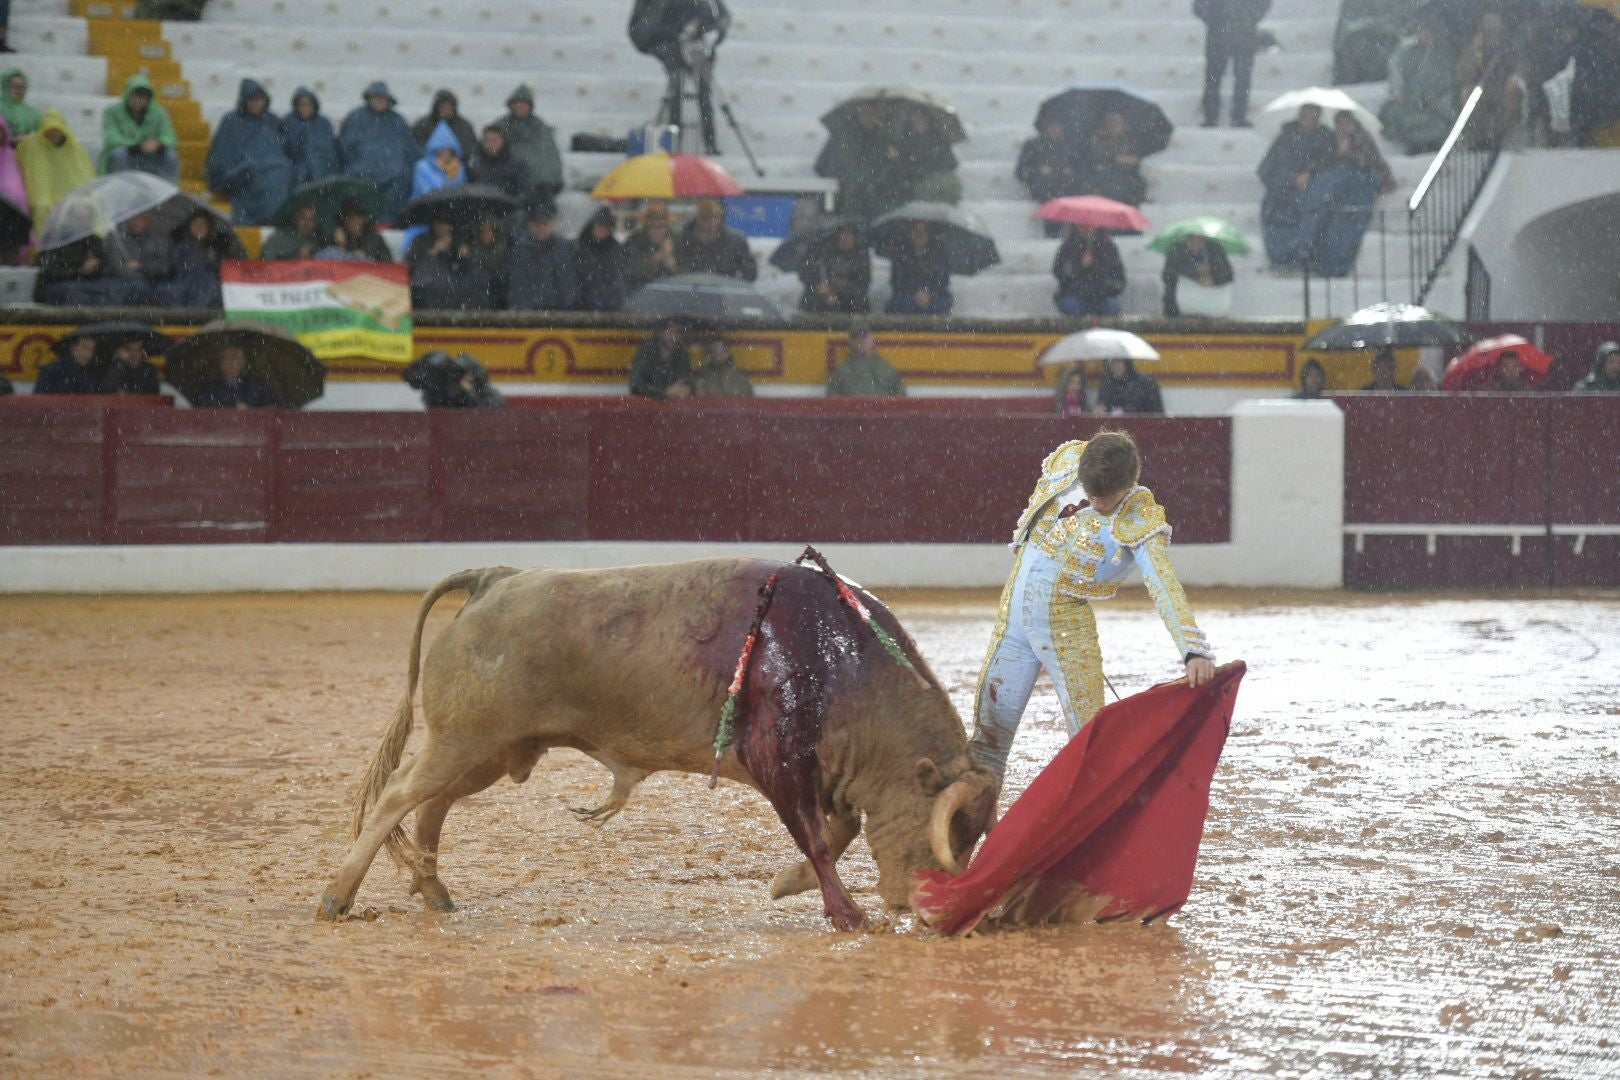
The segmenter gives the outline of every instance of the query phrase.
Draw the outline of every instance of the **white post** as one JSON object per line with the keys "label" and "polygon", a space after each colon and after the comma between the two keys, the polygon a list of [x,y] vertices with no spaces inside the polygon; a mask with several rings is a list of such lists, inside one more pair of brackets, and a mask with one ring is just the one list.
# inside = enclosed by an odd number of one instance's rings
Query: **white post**
{"label": "white post", "polygon": [[1229,566],[1229,584],[1284,587],[1337,588],[1343,585],[1344,476],[1344,414],[1333,402],[1266,399],[1240,402],[1232,410],[1231,528],[1235,565]]}

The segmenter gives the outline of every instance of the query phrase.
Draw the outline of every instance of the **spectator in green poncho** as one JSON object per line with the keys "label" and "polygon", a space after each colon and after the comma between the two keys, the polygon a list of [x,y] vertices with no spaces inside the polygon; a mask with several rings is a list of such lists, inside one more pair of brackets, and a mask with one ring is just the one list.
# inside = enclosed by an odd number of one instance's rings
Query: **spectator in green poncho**
{"label": "spectator in green poncho", "polygon": [[19,139],[38,130],[41,122],[42,112],[26,101],[28,79],[25,73],[16,68],[0,73],[0,116],[4,117],[12,132],[13,138]]}
{"label": "spectator in green poncho", "polygon": [[519,85],[507,101],[509,112],[495,123],[505,137],[509,153],[524,164],[537,201],[551,200],[563,187],[562,163],[553,128],[534,113],[534,96],[528,85]]}
{"label": "spectator in green poncho", "polygon": [[137,169],[176,183],[179,175],[178,140],[167,110],[156,102],[153,84],[144,74],[137,73],[126,80],[121,101],[107,107],[103,114],[103,147],[100,165],[103,174]]}
{"label": "spectator in green poncho", "polygon": [[849,358],[834,372],[828,383],[827,396],[905,396],[905,390],[902,378],[898,371],[875,351],[875,336],[869,325],[860,320],[851,325],[849,336],[851,351]]}

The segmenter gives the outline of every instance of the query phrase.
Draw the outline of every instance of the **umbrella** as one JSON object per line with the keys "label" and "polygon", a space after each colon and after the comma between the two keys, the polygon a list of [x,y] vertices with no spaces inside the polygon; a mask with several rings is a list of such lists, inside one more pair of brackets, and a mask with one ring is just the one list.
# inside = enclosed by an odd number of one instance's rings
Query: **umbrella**
{"label": "umbrella", "polygon": [[1248,243],[1235,227],[1222,219],[1211,216],[1201,216],[1176,222],[1162,229],[1149,246],[1160,253],[1166,253],[1181,240],[1192,235],[1200,235],[1218,244],[1229,254],[1245,254],[1251,249]]}
{"label": "umbrella", "polygon": [[220,350],[230,345],[243,348],[247,360],[246,371],[268,383],[282,407],[300,407],[323,395],[326,370],[323,364],[291,332],[271,324],[241,319],[218,319],[202,327],[196,334],[172,348],[166,358],[164,379],[191,402],[203,386],[218,373],[217,360]]}
{"label": "umbrella", "polygon": [[1093,329],[1069,335],[1059,340],[1042,353],[1038,363],[1043,367],[1095,360],[1126,359],[1134,361],[1158,361],[1161,355],[1142,338],[1130,332],[1108,329]]}
{"label": "umbrella", "polygon": [[683,199],[742,195],[745,191],[722,166],[703,157],[659,152],[631,157],[604,175],[591,192],[593,198],[608,200],[651,199]]}
{"label": "umbrella", "polygon": [[116,226],[142,213],[153,212],[154,218],[152,228],[158,232],[171,233],[198,211],[206,212],[231,238],[230,258],[245,258],[246,252],[228,220],[206,203],[165,180],[137,170],[128,170],[88,181],[63,198],[52,210],[40,230],[38,248],[42,251],[62,247],[92,235],[101,236],[116,244]]}
{"label": "umbrella", "polygon": [[720,322],[741,318],[782,319],[782,314],[772,301],[757,291],[751,283],[722,275],[706,273],[680,274],[650,282],[628,298],[624,310],[631,313],[712,320]]}
{"label": "umbrella", "polygon": [[1267,105],[1257,118],[1257,127],[1273,136],[1288,122],[1295,119],[1300,108],[1305,105],[1316,105],[1322,109],[1325,123],[1331,125],[1338,111],[1350,111],[1369,134],[1378,135],[1382,127],[1376,117],[1342,90],[1332,88],[1311,87],[1285,93]]}
{"label": "umbrella", "polygon": [[1509,334],[1479,341],[1449,362],[1443,374],[1441,390],[1457,391],[1489,388],[1496,374],[1501,355],[1509,350],[1516,354],[1523,368],[1524,381],[1530,385],[1540,385],[1553,365],[1553,357],[1521,336]]}
{"label": "umbrella", "polygon": [[1359,310],[1320,331],[1304,344],[1303,349],[1321,351],[1350,351],[1375,349],[1387,346],[1460,346],[1470,341],[1467,331],[1460,325],[1423,307],[1393,302],[1382,302]]}
{"label": "umbrella", "polygon": [[1136,207],[1095,195],[1061,197],[1049,200],[1034,211],[1034,215],[1045,220],[1092,227],[1116,234],[1136,234],[1146,231],[1149,223]]}
{"label": "umbrella", "polygon": [[912,224],[919,221],[932,225],[933,242],[942,245],[951,274],[972,275],[1000,261],[999,253],[983,222],[975,215],[949,204],[913,200],[873,221],[871,236],[874,251],[880,256],[891,259],[911,245],[910,233]]}
{"label": "umbrella", "polygon": [[302,185],[294,190],[273,216],[272,224],[279,228],[293,228],[295,212],[303,205],[313,205],[317,214],[317,231],[329,236],[339,222],[342,205],[349,201],[357,202],[369,217],[374,218],[383,211],[385,204],[380,188],[371,181],[353,177],[334,176]]}
{"label": "umbrella", "polygon": [[99,353],[111,342],[121,342],[133,339],[140,339],[147,355],[162,355],[173,345],[172,339],[156,330],[149,324],[137,321],[110,321],[81,325],[64,336],[57,344],[58,350],[76,338],[89,337],[96,339]]}
{"label": "umbrella", "polygon": [[460,226],[474,226],[481,220],[502,219],[521,208],[518,202],[499,188],[486,184],[465,184],[438,188],[412,201],[405,207],[404,224],[426,226],[437,220],[445,220]]}
{"label": "umbrella", "polygon": [[875,104],[879,110],[881,124],[891,131],[897,133],[907,130],[906,114],[915,109],[923,109],[931,115],[935,127],[953,144],[968,138],[964,127],[954,107],[944,99],[922,90],[904,86],[870,86],[860,90],[821,116],[821,123],[830,131],[855,124],[857,111],[862,104]]}
{"label": "umbrella", "polygon": [[832,243],[841,230],[848,228],[856,233],[858,243],[865,243],[866,224],[856,217],[832,216],[821,219],[808,227],[794,231],[778,245],[768,259],[771,264],[785,271],[796,272],[813,249],[824,244]]}
{"label": "umbrella", "polygon": [[18,206],[9,199],[0,198],[0,247],[15,248],[27,244],[33,232],[32,220],[27,210]]}
{"label": "umbrella", "polygon": [[928,870],[915,875],[911,890],[911,905],[937,932],[965,935],[999,905],[998,923],[1033,924],[1076,915],[1102,922],[1125,917],[1149,922],[1180,909],[1189,897],[1209,803],[1210,786],[1228,731],[1245,665],[1237,660],[1218,669],[1213,680],[1194,690],[1181,679],[1107,705],[1054,758],[1004,814],[961,876]]}
{"label": "umbrella", "polygon": [[1139,155],[1146,156],[1164,150],[1168,145],[1175,127],[1161,107],[1142,91],[1118,81],[1078,82],[1071,88],[1043,101],[1036,112],[1035,128],[1042,132],[1051,120],[1060,121],[1071,135],[1089,137],[1101,128],[1105,114],[1110,111],[1121,113],[1127,122]]}

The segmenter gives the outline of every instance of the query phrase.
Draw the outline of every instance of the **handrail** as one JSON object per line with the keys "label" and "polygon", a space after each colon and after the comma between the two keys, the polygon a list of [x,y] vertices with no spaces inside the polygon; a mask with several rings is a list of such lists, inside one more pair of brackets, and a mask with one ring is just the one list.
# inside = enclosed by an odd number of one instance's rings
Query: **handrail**
{"label": "handrail", "polygon": [[1409,266],[1415,304],[1423,304],[1454,248],[1462,228],[1500,153],[1500,134],[1484,127],[1494,119],[1479,110],[1484,87],[1476,85],[1467,97],[1452,128],[1408,201]]}

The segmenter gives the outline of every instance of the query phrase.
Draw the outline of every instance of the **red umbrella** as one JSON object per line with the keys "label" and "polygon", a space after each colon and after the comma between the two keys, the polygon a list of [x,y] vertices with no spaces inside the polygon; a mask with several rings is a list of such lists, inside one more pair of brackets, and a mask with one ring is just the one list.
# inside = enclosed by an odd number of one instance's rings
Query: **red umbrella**
{"label": "red umbrella", "polygon": [[1193,690],[1183,680],[1159,686],[1107,706],[1043,770],[995,826],[966,870],[957,878],[936,870],[918,873],[911,891],[911,906],[940,933],[968,934],[991,909],[1004,905],[1003,922],[1036,923],[1077,910],[1098,921],[1129,917],[1150,921],[1179,909],[1189,896],[1209,798],[1209,787],[1224,743],[1245,665],[1240,661],[1221,666],[1212,682]]}
{"label": "red umbrella", "polygon": [[1038,217],[1047,220],[1092,227],[1118,234],[1135,234],[1145,232],[1149,226],[1145,218],[1137,208],[1117,201],[1094,195],[1055,198],[1044,203],[1033,213]]}
{"label": "red umbrella", "polygon": [[1497,373],[1501,355],[1508,350],[1516,353],[1523,368],[1524,383],[1538,386],[1546,377],[1554,362],[1552,356],[1520,336],[1511,334],[1479,341],[1451,361],[1445,369],[1441,383],[1442,390],[1456,391],[1492,389]]}

